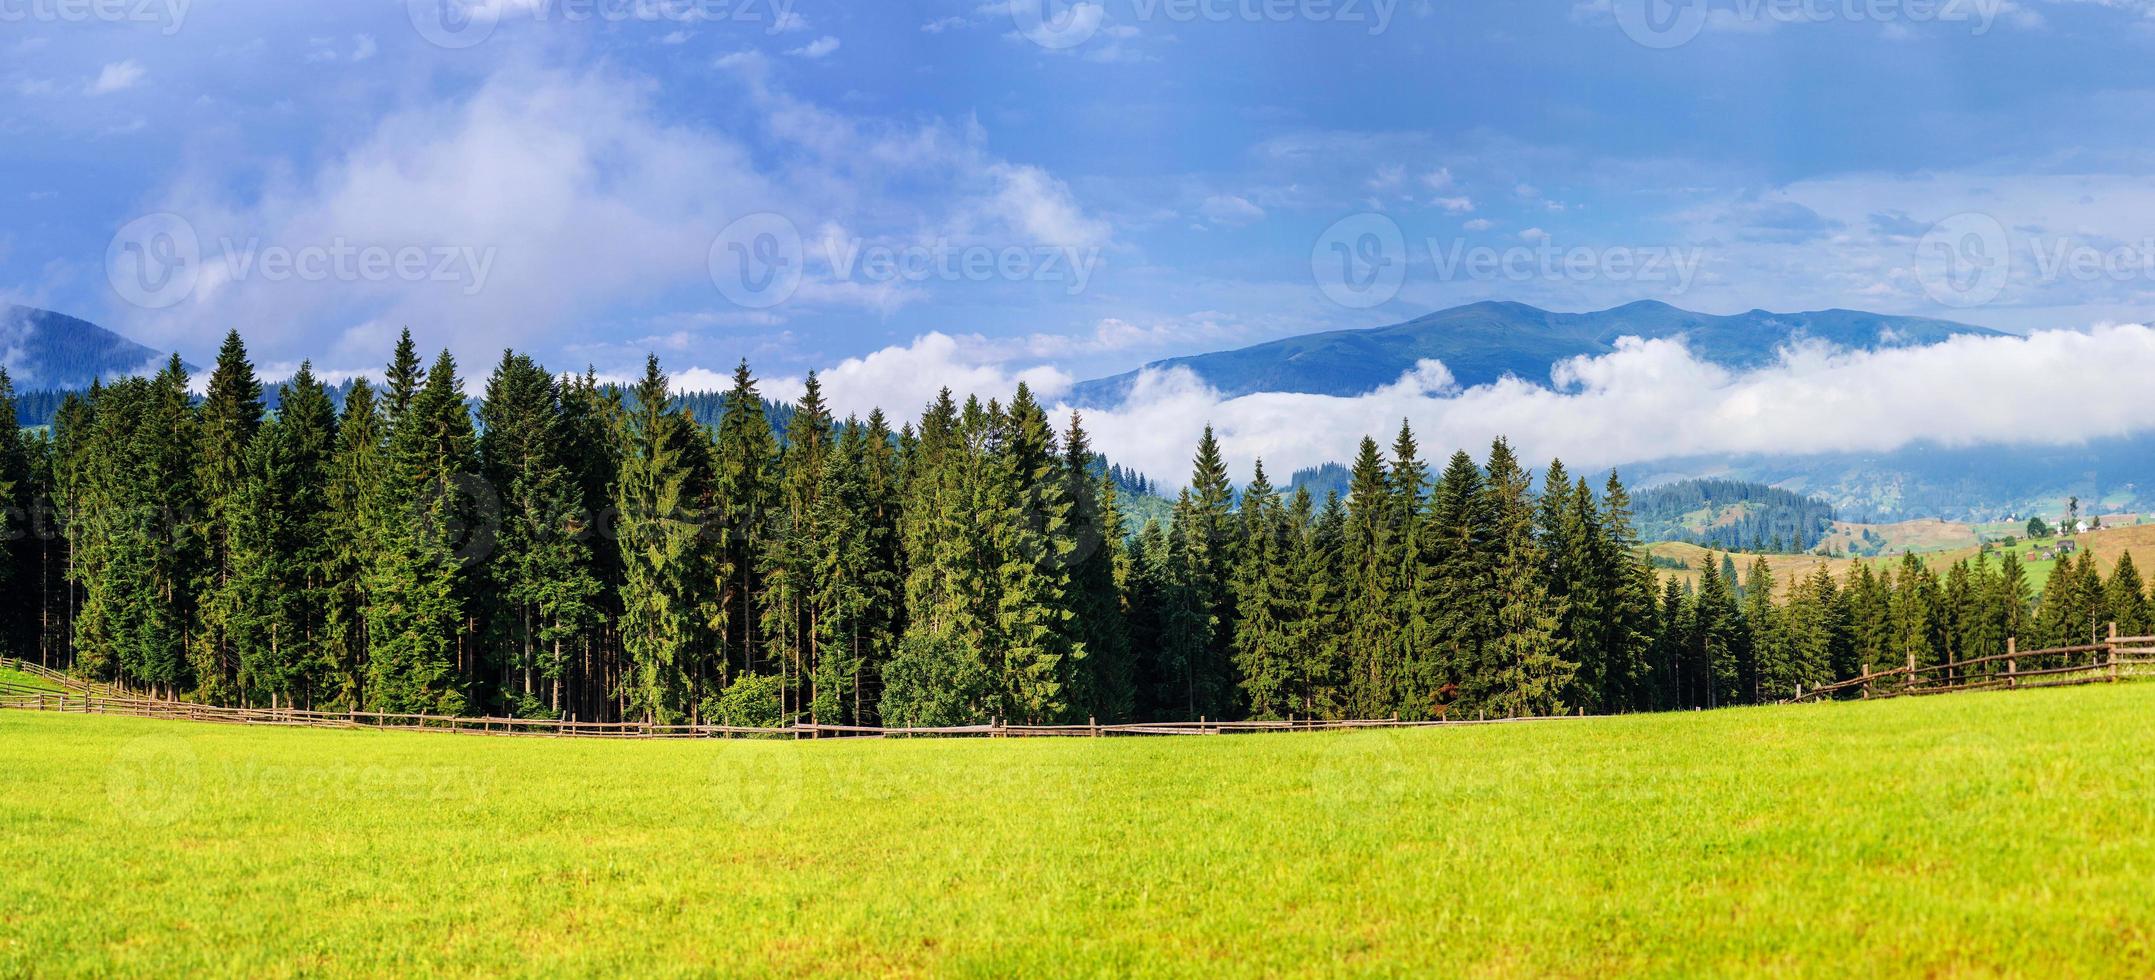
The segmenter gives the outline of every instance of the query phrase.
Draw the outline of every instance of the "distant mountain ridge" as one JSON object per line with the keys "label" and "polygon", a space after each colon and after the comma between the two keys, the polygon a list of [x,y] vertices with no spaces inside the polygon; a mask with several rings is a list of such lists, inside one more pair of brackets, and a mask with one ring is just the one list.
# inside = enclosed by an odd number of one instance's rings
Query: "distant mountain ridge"
{"label": "distant mountain ridge", "polygon": [[[1690,312],[1658,301],[1642,301],[1592,313],[1558,313],[1514,302],[1482,302],[1441,311],[1388,327],[1305,334],[1240,349],[1154,361],[1145,368],[1185,367],[1230,398],[1264,391],[1353,396],[1393,382],[1423,359],[1440,359],[1462,387],[1491,383],[1509,375],[1546,384],[1553,365],[1575,356],[1609,354],[1624,335],[1655,339],[1683,338],[1694,355],[1730,368],[1750,368],[1772,362],[1779,347],[1804,336],[1859,349],[1932,344],[1959,335],[2000,336],[1996,330],[1948,321],[1837,309],[1798,313],[1750,312],[1725,316]],[[1080,406],[1111,407],[1123,401],[1140,372],[1135,371],[1075,385],[1071,401]]]}
{"label": "distant mountain ridge", "polygon": [[169,355],[84,320],[46,310],[12,305],[0,308],[0,365],[7,369],[19,391],[87,388],[93,381],[146,373],[160,367]]}

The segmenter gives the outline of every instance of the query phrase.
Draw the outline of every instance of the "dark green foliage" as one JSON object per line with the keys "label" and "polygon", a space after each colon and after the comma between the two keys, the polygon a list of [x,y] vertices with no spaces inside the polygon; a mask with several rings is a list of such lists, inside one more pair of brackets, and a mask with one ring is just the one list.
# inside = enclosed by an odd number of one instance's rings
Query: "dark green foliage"
{"label": "dark green foliage", "polygon": [[[1101,459],[1074,414],[1060,432],[1024,386],[1006,403],[939,396],[918,421],[893,431],[881,412],[837,420],[812,376],[798,405],[771,411],[744,363],[724,397],[677,397],[655,358],[628,392],[506,352],[473,404],[447,354],[422,371],[407,334],[387,370],[386,396],[364,379],[335,390],[305,368],[266,399],[234,334],[198,404],[181,363],[61,401],[51,430],[0,445],[0,512],[6,520],[0,632],[10,650],[157,693],[263,705],[771,726],[800,721],[900,725],[1309,717],[1473,717],[1702,708],[1777,700],[1870,670],[1945,664],[2038,647],[2155,630],[2146,584],[2129,556],[2105,575],[2085,552],[2058,565],[2038,602],[2012,553],[1934,568],[1917,557],[1776,582],[1765,560],[1714,553],[1696,561],[1696,588],[1657,575],[1640,547],[1631,498],[1613,472],[1598,489],[1553,461],[1539,482],[1500,439],[1484,464],[1456,451],[1434,477],[1404,424],[1386,450],[1365,438],[1340,494],[1279,493],[1261,463],[1238,492],[1209,429],[1176,501],[1126,535],[1124,500],[1150,483]],[[0,373],[0,417],[12,411],[11,388]]]}
{"label": "dark green foliage", "polygon": [[1804,552],[1813,549],[1832,528],[1835,514],[1830,503],[1767,485],[1720,479],[1691,479],[1659,486],[1637,495],[1633,504],[1640,535],[1648,541],[1686,541],[1721,550],[1766,550],[1759,545],[1779,541],[1778,551]]}

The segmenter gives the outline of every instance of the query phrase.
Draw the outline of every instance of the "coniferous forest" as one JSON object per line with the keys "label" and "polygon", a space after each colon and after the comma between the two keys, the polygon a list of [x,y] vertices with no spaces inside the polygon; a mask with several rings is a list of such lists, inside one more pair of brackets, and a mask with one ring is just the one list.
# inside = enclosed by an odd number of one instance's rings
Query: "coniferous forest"
{"label": "coniferous forest", "polygon": [[[2149,598],[2129,555],[2105,578],[2085,553],[2057,570],[2037,597],[2013,556],[1981,557],[1937,571],[1913,556],[1892,567],[1855,563],[1777,586],[1765,562],[1705,561],[1695,586],[1658,576],[1639,551],[1628,495],[1614,473],[1597,485],[1550,461],[1538,480],[1506,442],[1437,459],[1403,426],[1387,448],[1363,439],[1344,494],[1279,493],[1262,470],[1230,475],[1209,429],[1168,515],[1127,534],[1125,492],[1147,478],[1102,464],[1076,416],[1061,431],[1022,385],[1004,402],[940,397],[914,418],[833,418],[812,375],[779,432],[745,363],[724,396],[682,400],[652,358],[641,381],[624,390],[506,353],[473,399],[448,353],[423,364],[407,332],[377,385],[358,379],[336,400],[306,366],[278,390],[265,392],[236,333],[227,338],[200,398],[176,357],[160,374],[101,385],[58,406],[51,426],[0,444],[0,495],[8,519],[2,627],[9,652],[133,688],[216,703],[398,712],[773,725],[795,720],[874,725],[1299,717],[1424,718],[1669,710],[1762,702],[1912,658],[1920,665],[2085,640],[2111,620],[2127,633],[2149,632]],[[14,419],[13,393],[0,373],[0,424]]]}

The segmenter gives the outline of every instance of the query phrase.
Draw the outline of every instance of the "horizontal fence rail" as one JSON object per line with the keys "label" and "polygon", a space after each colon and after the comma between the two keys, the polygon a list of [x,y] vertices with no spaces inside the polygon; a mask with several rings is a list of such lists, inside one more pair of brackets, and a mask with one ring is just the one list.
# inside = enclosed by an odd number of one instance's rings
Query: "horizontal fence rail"
{"label": "horizontal fence rail", "polygon": [[[231,707],[144,696],[23,661],[0,657],[0,666],[36,679],[38,686],[0,679],[0,709],[35,710],[235,724],[356,730],[436,732],[512,737],[634,738],[744,738],[817,739],[829,737],[1084,737],[1218,735],[1251,733],[1447,727],[1564,720],[1579,716],[1414,720],[1410,719],[1215,721],[1043,725],[995,723],[940,727],[882,727],[801,722],[775,727],[710,724],[665,725],[641,722],[605,722],[497,717],[468,717],[358,711],[330,712],[288,708]],[[2009,637],[2007,653],[1927,665],[1908,664],[1875,672],[1866,665],[1858,676],[1809,689],[1801,687],[1783,703],[1811,702],[1856,695],[1866,699],[2074,685],[2121,680],[2130,668],[2155,667],[2155,636],[2117,636],[2113,625],[2107,642],[2021,651]],[[2085,662],[2022,668],[2021,663],[2048,663],[2059,658],[2085,658]]]}
{"label": "horizontal fence rail", "polygon": [[0,709],[34,710],[234,724],[356,730],[436,732],[513,737],[637,738],[753,738],[808,739],[831,737],[1082,737],[1215,735],[1273,732],[1416,728],[1503,724],[1576,719],[1577,715],[1420,721],[1406,720],[1334,720],[1214,721],[1044,725],[996,723],[945,727],[879,727],[802,722],[780,727],[735,726],[718,724],[662,725],[639,722],[585,722],[562,719],[445,716],[357,711],[329,712],[289,708],[240,708],[138,696],[15,660],[0,658],[0,665],[51,682],[59,689],[32,689],[0,683]]}
{"label": "horizontal fence rail", "polygon": [[[2124,677],[2128,669],[2155,665],[2155,636],[2119,636],[2113,623],[2105,642],[2019,651],[2014,638],[2008,638],[2006,653],[1920,666],[1911,657],[1905,665],[1874,672],[1867,663],[1856,677],[1808,689],[1800,687],[1784,704],[1831,699],[1857,690],[1865,699],[1989,690],[2051,687],[2117,681]],[[2074,661],[2060,665],[2053,662],[2062,658]],[[2023,663],[2049,665],[2023,668]]]}

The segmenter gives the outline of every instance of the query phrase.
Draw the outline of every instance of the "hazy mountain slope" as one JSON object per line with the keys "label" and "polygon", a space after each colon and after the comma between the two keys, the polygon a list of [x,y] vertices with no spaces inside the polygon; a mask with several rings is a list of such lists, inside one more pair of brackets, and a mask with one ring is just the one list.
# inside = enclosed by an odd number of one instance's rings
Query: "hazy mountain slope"
{"label": "hazy mountain slope", "polygon": [[[1960,334],[1993,335],[1996,331],[1947,321],[1844,310],[1783,314],[1757,310],[1728,316],[1695,313],[1647,300],[1592,313],[1556,313],[1518,303],[1484,302],[1441,311],[1388,327],[1315,333],[1234,350],[1157,361],[1146,367],[1186,367],[1230,397],[1268,390],[1350,396],[1395,381],[1421,359],[1441,359],[1461,385],[1485,384],[1509,375],[1546,383],[1552,365],[1569,357],[1609,353],[1619,337],[1683,338],[1698,356],[1732,367],[1750,367],[1771,361],[1778,346],[1805,335],[1852,348],[1929,344]],[[1120,402],[1138,375],[1136,371],[1076,385],[1072,398],[1079,405],[1106,406]]]}
{"label": "hazy mountain slope", "polygon": [[5,366],[19,390],[84,388],[97,379],[137,374],[157,368],[169,354],[146,346],[84,320],[32,307],[8,306],[0,309],[0,364]]}

